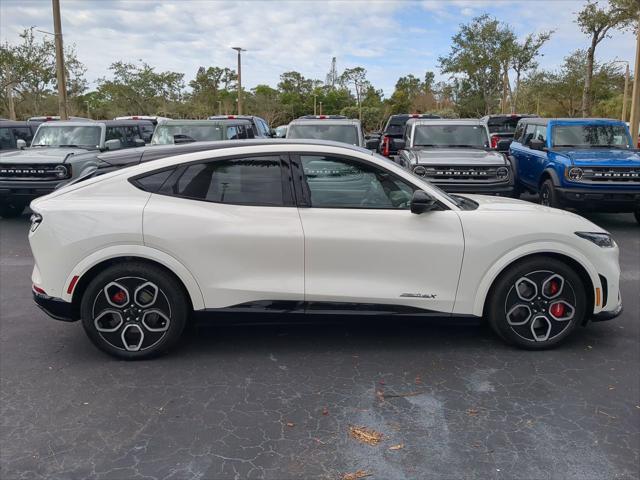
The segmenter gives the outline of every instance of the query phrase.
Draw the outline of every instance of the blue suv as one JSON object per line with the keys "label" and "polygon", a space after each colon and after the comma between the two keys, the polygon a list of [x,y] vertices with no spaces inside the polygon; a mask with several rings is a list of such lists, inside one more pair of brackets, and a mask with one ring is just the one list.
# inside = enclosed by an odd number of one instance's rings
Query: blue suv
{"label": "blue suv", "polygon": [[640,224],[640,151],[632,147],[631,137],[625,122],[607,119],[560,119],[524,118],[519,122],[509,149],[509,158],[516,173],[518,190],[539,193],[541,204],[558,208],[569,207],[581,210],[616,212],[633,212]]}

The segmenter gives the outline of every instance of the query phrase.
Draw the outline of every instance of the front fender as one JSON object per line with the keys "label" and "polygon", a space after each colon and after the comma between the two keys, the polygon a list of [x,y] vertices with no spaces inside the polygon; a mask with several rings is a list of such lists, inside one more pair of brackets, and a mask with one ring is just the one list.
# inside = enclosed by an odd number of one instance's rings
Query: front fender
{"label": "front fender", "polygon": [[[595,299],[595,288],[602,288],[598,273],[592,264],[584,254],[568,245],[557,242],[537,242],[523,245],[522,245],[508,252],[489,268],[478,285],[473,305],[473,314],[477,316],[482,316],[486,299],[490,289],[497,277],[510,265],[520,259],[533,254],[548,253],[556,253],[570,258],[582,266],[588,274],[594,289],[593,294]],[[594,307],[593,313],[598,313],[603,308],[599,305]]]}
{"label": "front fender", "polygon": [[205,308],[204,299],[202,292],[195,278],[187,268],[180,262],[170,255],[157,249],[142,245],[113,245],[95,252],[86,257],[77,264],[68,275],[62,297],[63,300],[71,302],[73,293],[67,293],[66,286],[70,285],[73,278],[77,276],[81,279],[91,268],[107,260],[120,257],[138,257],[154,261],[164,266],[174,273],[183,283],[190,297],[194,310],[200,310]]}

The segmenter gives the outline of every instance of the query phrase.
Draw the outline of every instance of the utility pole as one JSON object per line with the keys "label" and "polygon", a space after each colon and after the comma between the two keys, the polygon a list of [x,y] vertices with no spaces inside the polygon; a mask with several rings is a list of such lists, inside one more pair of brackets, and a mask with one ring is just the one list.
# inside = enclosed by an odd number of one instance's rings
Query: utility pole
{"label": "utility pole", "polygon": [[14,101],[13,96],[13,76],[11,68],[8,64],[6,70],[7,78],[6,93],[8,105],[9,115],[9,119],[15,121],[16,117]]}
{"label": "utility pole", "polygon": [[319,115],[322,115],[322,109],[323,103],[321,100],[319,103]]}
{"label": "utility pole", "polygon": [[314,116],[318,114],[316,113],[317,109],[317,95],[314,94],[313,96],[314,100],[313,112]]}
{"label": "utility pole", "polygon": [[626,65],[625,80],[623,94],[623,98],[621,118],[622,121],[626,121],[627,113],[628,86],[630,78],[630,66],[628,61],[624,60],[616,60],[611,63],[625,63]]}
{"label": "utility pole", "polygon": [[241,72],[241,52],[246,51],[246,50],[240,47],[230,47],[237,51],[237,76],[238,80],[237,85],[237,105],[238,115],[242,115],[242,95]]}
{"label": "utility pole", "polygon": [[638,138],[640,118],[640,14],[638,20],[638,25],[636,31],[636,49],[635,64],[633,84],[631,110],[630,129],[633,145],[636,148],[638,144]]}
{"label": "utility pole", "polygon": [[66,85],[65,76],[64,57],[60,10],[60,0],[52,0],[54,27],[54,31],[56,55],[56,62],[57,82],[58,92],[59,114],[61,120],[68,120],[67,105]]}

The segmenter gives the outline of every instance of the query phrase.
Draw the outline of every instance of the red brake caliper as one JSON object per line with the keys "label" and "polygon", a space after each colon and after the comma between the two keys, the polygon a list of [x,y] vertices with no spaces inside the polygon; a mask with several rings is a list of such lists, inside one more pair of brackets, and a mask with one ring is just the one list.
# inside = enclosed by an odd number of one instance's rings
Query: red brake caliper
{"label": "red brake caliper", "polygon": [[114,303],[119,304],[123,304],[126,300],[126,294],[124,291],[120,290],[119,291],[112,295],[111,299]]}
{"label": "red brake caliper", "polygon": [[552,280],[549,285],[550,295],[554,295],[558,293],[559,289],[559,285],[557,281],[556,280]]}
{"label": "red brake caliper", "polygon": [[561,303],[558,302],[553,304],[550,309],[550,312],[553,316],[557,318],[561,318],[564,316],[565,312],[565,304]]}

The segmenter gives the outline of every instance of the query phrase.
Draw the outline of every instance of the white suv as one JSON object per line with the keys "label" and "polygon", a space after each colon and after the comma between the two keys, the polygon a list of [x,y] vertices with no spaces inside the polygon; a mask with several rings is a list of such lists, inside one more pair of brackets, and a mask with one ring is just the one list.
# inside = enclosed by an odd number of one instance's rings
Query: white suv
{"label": "white suv", "polygon": [[120,358],[142,358],[164,352],[176,343],[190,317],[205,318],[216,312],[338,312],[474,319],[485,317],[502,338],[523,348],[540,349],[556,345],[586,321],[612,318],[620,312],[618,248],[608,233],[580,216],[563,211],[506,198],[450,195],[386,159],[363,149],[333,142],[272,140],[250,140],[238,142],[220,142],[220,148],[157,160],[70,185],[32,202],[33,215],[29,238],[36,262],[32,276],[35,301],[54,318],[71,321],[80,319],[90,339],[101,349]]}

